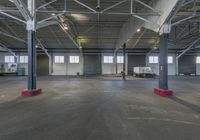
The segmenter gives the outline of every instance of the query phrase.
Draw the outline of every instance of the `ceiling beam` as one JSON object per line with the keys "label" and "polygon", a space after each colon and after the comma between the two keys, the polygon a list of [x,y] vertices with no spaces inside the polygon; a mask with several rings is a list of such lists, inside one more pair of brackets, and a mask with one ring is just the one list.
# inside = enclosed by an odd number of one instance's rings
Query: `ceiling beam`
{"label": "ceiling beam", "polygon": [[47,24],[45,22],[49,21],[50,20],[55,19],[59,16],[63,15],[65,13],[64,12],[56,14],[44,19],[37,22],[38,26],[40,24],[41,27],[41,24]]}
{"label": "ceiling beam", "polygon": [[43,8],[57,1],[58,0],[53,0],[51,1],[46,3],[42,5],[37,8],[36,9],[37,12],[38,10]]}
{"label": "ceiling beam", "polygon": [[182,51],[182,53],[177,56],[176,59],[177,60],[183,55],[190,50],[192,49],[190,48],[193,48],[195,44],[197,44],[200,40],[200,38],[197,39],[190,44],[186,49]]}
{"label": "ceiling beam", "polygon": [[12,0],[13,2],[19,10],[22,15],[26,21],[27,21],[32,18],[32,16],[28,9],[27,8],[27,7],[22,0]]}
{"label": "ceiling beam", "polygon": [[26,24],[26,21],[23,20],[19,18],[7,13],[0,10],[0,13],[6,16],[16,20],[25,24]]}
{"label": "ceiling beam", "polygon": [[37,30],[48,26],[58,24],[58,21],[54,20],[49,20],[51,21],[47,21],[40,23],[37,24],[36,27]]}
{"label": "ceiling beam", "polygon": [[17,55],[14,53],[16,52],[14,52],[10,49],[7,47],[5,47],[7,46],[2,43],[0,43],[0,48],[1,48],[6,51],[7,51],[11,54],[16,58],[17,58]]}
{"label": "ceiling beam", "polygon": [[123,0],[121,1],[116,3],[108,7],[101,11],[99,12],[102,13],[103,13],[121,4],[128,1],[129,0]]}
{"label": "ceiling beam", "polygon": [[[161,30],[161,29],[168,19],[172,12],[174,12],[175,9],[174,8],[182,1],[176,0],[167,0],[169,1],[163,0],[159,0],[155,5],[154,7],[151,7],[157,11],[159,11],[162,13],[161,15],[156,17],[154,16],[150,16],[146,19],[145,20],[142,16],[141,18],[136,15],[135,16],[130,18],[131,19],[124,23],[120,31],[119,38],[117,41],[116,46],[116,50],[118,50],[123,44],[127,42],[130,37],[134,36],[134,35],[137,31],[137,29],[144,27],[147,29],[149,29],[156,32],[160,32]],[[134,18],[135,17],[137,18]]]}
{"label": "ceiling beam", "polygon": [[69,38],[80,51],[81,51],[82,48],[78,43],[71,35],[67,30],[66,28],[65,30],[65,27],[63,23],[62,22],[58,24],[59,26]]}
{"label": "ceiling beam", "polygon": [[77,0],[73,0],[73,1],[86,8],[90,10],[95,13],[97,13],[97,11],[85,4]]}
{"label": "ceiling beam", "polygon": [[38,45],[44,52],[49,58],[51,57],[46,48],[42,42],[39,38],[36,38],[36,39],[38,43]]}
{"label": "ceiling beam", "polygon": [[1,34],[5,36],[9,37],[21,42],[26,43],[26,41],[20,38],[14,36],[10,34],[2,32],[1,30],[0,33]]}
{"label": "ceiling beam", "polygon": [[159,13],[159,11],[152,7],[148,5],[140,0],[134,0],[137,2],[151,10],[157,13]]}

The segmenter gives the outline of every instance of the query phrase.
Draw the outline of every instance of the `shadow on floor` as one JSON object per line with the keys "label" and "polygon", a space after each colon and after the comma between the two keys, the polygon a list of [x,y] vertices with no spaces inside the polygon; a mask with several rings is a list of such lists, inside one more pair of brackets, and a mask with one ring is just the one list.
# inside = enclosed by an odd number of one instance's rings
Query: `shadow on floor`
{"label": "shadow on floor", "polygon": [[169,98],[174,101],[175,101],[175,102],[187,107],[194,111],[198,113],[200,113],[200,106],[195,105],[190,103],[175,96]]}

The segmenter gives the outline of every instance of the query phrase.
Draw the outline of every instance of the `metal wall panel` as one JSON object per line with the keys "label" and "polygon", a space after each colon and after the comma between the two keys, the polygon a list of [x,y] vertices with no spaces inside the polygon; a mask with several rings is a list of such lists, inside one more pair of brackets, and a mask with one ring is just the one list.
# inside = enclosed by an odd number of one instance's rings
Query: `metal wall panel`
{"label": "metal wall panel", "polygon": [[145,64],[146,59],[145,55],[128,55],[128,75],[133,75],[133,67],[143,67],[147,64]]}
{"label": "metal wall panel", "polygon": [[101,55],[95,54],[94,56],[93,54],[89,55],[85,54],[84,57],[84,75],[101,75],[101,69],[102,71],[101,66]]}
{"label": "metal wall panel", "polygon": [[182,56],[179,60],[179,74],[183,74],[187,75],[192,74],[196,74],[196,56],[184,55],[186,56]]}

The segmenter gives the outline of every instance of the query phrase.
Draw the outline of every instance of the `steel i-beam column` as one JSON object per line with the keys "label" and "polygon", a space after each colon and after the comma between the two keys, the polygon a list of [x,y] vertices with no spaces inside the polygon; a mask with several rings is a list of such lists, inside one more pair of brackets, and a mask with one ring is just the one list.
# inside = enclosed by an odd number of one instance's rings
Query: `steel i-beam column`
{"label": "steel i-beam column", "polygon": [[41,89],[37,89],[36,84],[36,22],[35,5],[35,0],[28,0],[27,3],[28,7],[28,11],[29,11],[31,16],[27,21],[27,32],[28,40],[27,38],[28,50],[28,89],[24,91],[22,91],[22,96],[32,96],[40,94],[42,92]]}
{"label": "steel i-beam column", "polygon": [[159,56],[159,88],[155,88],[154,90],[154,94],[155,93],[162,96],[172,96],[173,92],[174,91],[168,90],[168,45],[169,33],[171,29],[172,28],[168,25],[164,25],[166,26],[163,26],[161,35],[160,36]]}
{"label": "steel i-beam column", "polygon": [[126,80],[126,51],[125,53],[126,46],[126,42],[123,46],[123,73],[122,74],[123,80]]}

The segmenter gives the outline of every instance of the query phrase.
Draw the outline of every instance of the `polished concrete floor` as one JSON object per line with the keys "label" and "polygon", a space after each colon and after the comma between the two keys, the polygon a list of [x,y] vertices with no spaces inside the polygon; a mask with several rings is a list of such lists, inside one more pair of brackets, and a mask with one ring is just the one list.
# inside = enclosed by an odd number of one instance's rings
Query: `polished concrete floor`
{"label": "polished concrete floor", "polygon": [[42,87],[43,94],[33,97],[20,97],[20,91],[26,88],[26,78],[21,77],[0,77],[0,140],[200,140],[200,77],[170,77],[170,87],[175,93],[173,97],[169,98],[162,97],[152,94],[153,87],[157,87],[157,79],[138,79],[130,78],[126,81],[121,81],[120,78],[104,77],[90,77],[86,78],[66,77],[38,77],[38,87]]}

